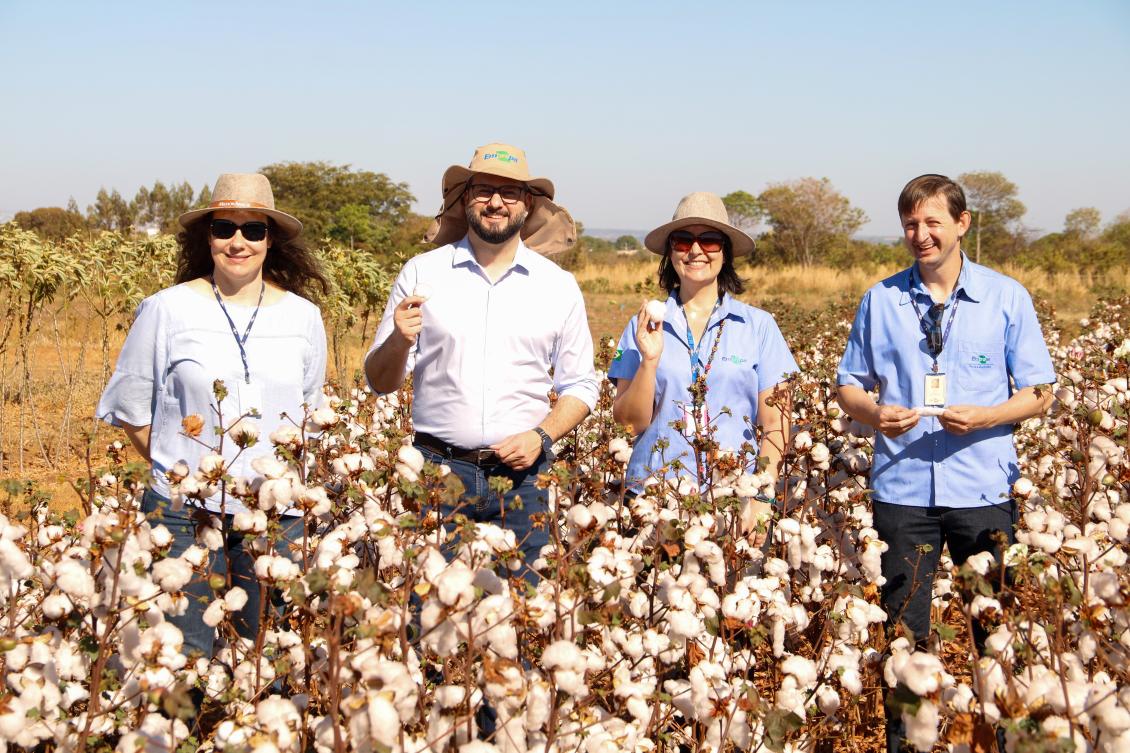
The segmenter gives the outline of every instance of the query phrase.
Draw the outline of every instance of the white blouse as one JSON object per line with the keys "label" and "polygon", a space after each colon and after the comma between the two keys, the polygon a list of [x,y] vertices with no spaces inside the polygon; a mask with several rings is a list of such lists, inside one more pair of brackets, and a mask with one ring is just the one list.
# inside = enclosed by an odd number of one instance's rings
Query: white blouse
{"label": "white blouse", "polygon": [[[327,356],[325,332],[319,309],[309,301],[288,291],[277,303],[261,306],[245,345],[251,384],[245,386],[243,362],[229,323],[219,303],[181,284],[161,291],[141,301],[111,378],[97,406],[97,417],[111,424],[149,425],[153,491],[169,497],[168,470],[182,460],[193,470],[218,442],[213,382],[222,379],[230,395],[220,405],[226,427],[251,406],[258,409],[260,434],[258,443],[242,451],[226,436],[223,455],[231,464],[229,472],[234,477],[252,477],[251,460],[273,452],[268,435],[287,421],[282,414],[301,424],[306,403],[311,409],[321,406]],[[256,307],[224,301],[239,334],[243,334]],[[197,441],[183,435],[182,418],[196,413],[205,421]],[[222,509],[230,514],[246,508],[229,498]],[[221,512],[219,494],[206,501],[207,510]]]}

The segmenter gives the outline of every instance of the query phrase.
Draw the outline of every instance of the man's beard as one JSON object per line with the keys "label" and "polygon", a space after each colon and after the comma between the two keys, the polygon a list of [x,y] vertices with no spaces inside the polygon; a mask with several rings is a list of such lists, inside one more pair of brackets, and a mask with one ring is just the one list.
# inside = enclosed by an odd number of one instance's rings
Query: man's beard
{"label": "man's beard", "polygon": [[[497,230],[490,230],[485,227],[479,214],[475,212],[475,208],[470,204],[465,208],[466,219],[471,230],[486,243],[495,244],[504,243],[520,232],[528,213],[524,205],[518,204],[514,208],[521,207],[520,213],[514,215],[514,209],[510,210],[510,220],[505,226]],[[484,209],[484,213],[488,210]]]}

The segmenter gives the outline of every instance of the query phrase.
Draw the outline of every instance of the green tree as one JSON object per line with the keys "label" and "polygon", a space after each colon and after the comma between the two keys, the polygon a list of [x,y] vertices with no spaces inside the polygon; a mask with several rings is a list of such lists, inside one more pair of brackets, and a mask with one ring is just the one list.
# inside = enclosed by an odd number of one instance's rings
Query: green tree
{"label": "green tree", "polygon": [[625,234],[620,236],[615,240],[614,245],[617,250],[638,250],[642,247],[638,239],[634,236]]}
{"label": "green tree", "polygon": [[772,230],[769,240],[780,256],[806,267],[823,260],[836,246],[844,246],[868,218],[862,209],[852,206],[849,200],[837,191],[827,178],[818,179],[809,177],[789,182],[772,185],[760,194],[757,200]]}
{"label": "green tree", "polygon": [[763,216],[763,209],[755,196],[743,190],[737,190],[721,198],[727,210],[729,220],[732,225],[750,234],[754,232],[761,221]]}
{"label": "green tree", "polygon": [[95,203],[87,207],[87,220],[89,225],[98,229],[126,232],[130,230],[134,223],[134,216],[129,203],[124,200],[116,188],[110,193],[103,186],[96,196]]}
{"label": "green tree", "polygon": [[1096,208],[1092,207],[1076,208],[1065,216],[1064,229],[1067,235],[1090,241],[1098,236],[1101,223],[1101,212]]}
{"label": "green tree", "polygon": [[14,216],[13,221],[22,228],[36,233],[43,238],[56,241],[61,241],[71,236],[87,229],[87,223],[82,214],[71,210],[58,207],[43,207],[28,211],[20,211]]}
{"label": "green tree", "polygon": [[304,224],[306,237],[315,242],[325,238],[349,239],[350,232],[358,229],[358,215],[352,210],[339,214],[343,208],[352,205],[363,209],[376,242],[390,237],[393,227],[407,221],[414,198],[405,183],[395,183],[384,174],[368,171],[353,171],[348,164],[340,166],[324,162],[287,162],[268,165],[260,170],[271,181],[277,207],[298,217]]}
{"label": "green tree", "polygon": [[958,176],[957,182],[961,184],[966,194],[968,207],[973,215],[972,233],[975,247],[975,261],[980,263],[983,245],[989,254],[1000,260],[1009,255],[1009,250],[1017,247],[1020,234],[1017,226],[1026,211],[1025,205],[1017,199],[1018,187],[999,172],[983,171],[964,173]]}

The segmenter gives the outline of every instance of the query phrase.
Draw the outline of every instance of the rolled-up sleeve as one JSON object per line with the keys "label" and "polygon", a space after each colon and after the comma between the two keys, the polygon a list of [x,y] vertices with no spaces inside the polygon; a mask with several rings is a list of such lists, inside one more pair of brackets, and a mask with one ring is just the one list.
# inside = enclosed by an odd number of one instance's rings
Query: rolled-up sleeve
{"label": "rolled-up sleeve", "polygon": [[1016,290],[1012,304],[1007,312],[1007,322],[1005,336],[1005,353],[1008,372],[1018,390],[1035,385],[1055,383],[1056,379],[1052,362],[1031,298],[1025,290]]}
{"label": "rolled-up sleeve", "polygon": [[96,415],[99,419],[116,426],[127,424],[135,426],[147,426],[152,423],[157,386],[160,376],[165,371],[167,333],[159,302],[152,297],[144,300],[138,308],[114,370],[96,408]]}
{"label": "rolled-up sleeve", "polygon": [[592,337],[589,331],[584,299],[574,280],[571,289],[570,304],[561,331],[554,358],[554,388],[559,396],[570,396],[586,404],[591,412],[595,407],[599,396],[599,386],[594,366]]}
{"label": "rolled-up sleeve", "polygon": [[844,354],[837,370],[837,384],[856,386],[868,391],[874,388],[878,382],[872,356],[870,330],[870,290],[863,298],[857,311],[846,346]]}

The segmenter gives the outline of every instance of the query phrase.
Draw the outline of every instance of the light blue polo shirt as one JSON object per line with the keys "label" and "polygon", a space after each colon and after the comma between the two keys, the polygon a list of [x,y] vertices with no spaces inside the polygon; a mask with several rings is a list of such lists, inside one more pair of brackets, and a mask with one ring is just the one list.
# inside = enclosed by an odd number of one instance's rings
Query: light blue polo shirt
{"label": "light blue polo shirt", "polygon": [[[757,442],[752,426],[757,424],[758,393],[783,381],[788,374],[799,370],[774,319],[769,313],[738,301],[726,294],[712,315],[703,336],[696,345],[700,360],[705,365],[717,338],[720,322],[726,321],[707,380],[706,408],[717,430],[714,437],[722,450],[738,451],[747,442],[756,450]],[[630,485],[638,490],[640,483],[677,457],[685,468],[681,474],[696,476],[694,453],[686,437],[670,426],[671,422],[684,419],[684,406],[690,407],[692,400],[688,389],[692,382],[691,352],[686,338],[687,322],[677,298],[673,292],[667,299],[663,326],[664,342],[656,376],[654,420],[635,440],[627,474]],[[607,372],[611,379],[633,379],[642,360],[635,341],[637,317],[632,317],[620,339],[616,355]],[[668,440],[669,446],[661,452],[655,448],[660,438]],[[676,473],[668,468],[663,476],[674,477]]]}
{"label": "light blue polo shirt", "polygon": [[[991,406],[1005,402],[1016,389],[1056,382],[1053,366],[1028,292],[1015,280],[964,259],[955,294],[947,301],[942,321],[943,330],[948,325],[957,299],[957,314],[937,364],[947,376],[947,405]],[[889,504],[967,508],[1001,503],[1008,497],[1012,483],[1019,477],[1017,457],[1012,438],[1013,425],[1003,425],[958,436],[945,431],[936,417],[922,417],[914,428],[891,440],[876,431],[871,478],[874,499]],[[922,315],[933,302],[919,275],[908,268],[878,283],[863,295],[837,375],[837,383],[869,390],[879,387],[878,403],[914,408],[924,404],[924,379],[933,362],[910,296],[914,295]]]}

